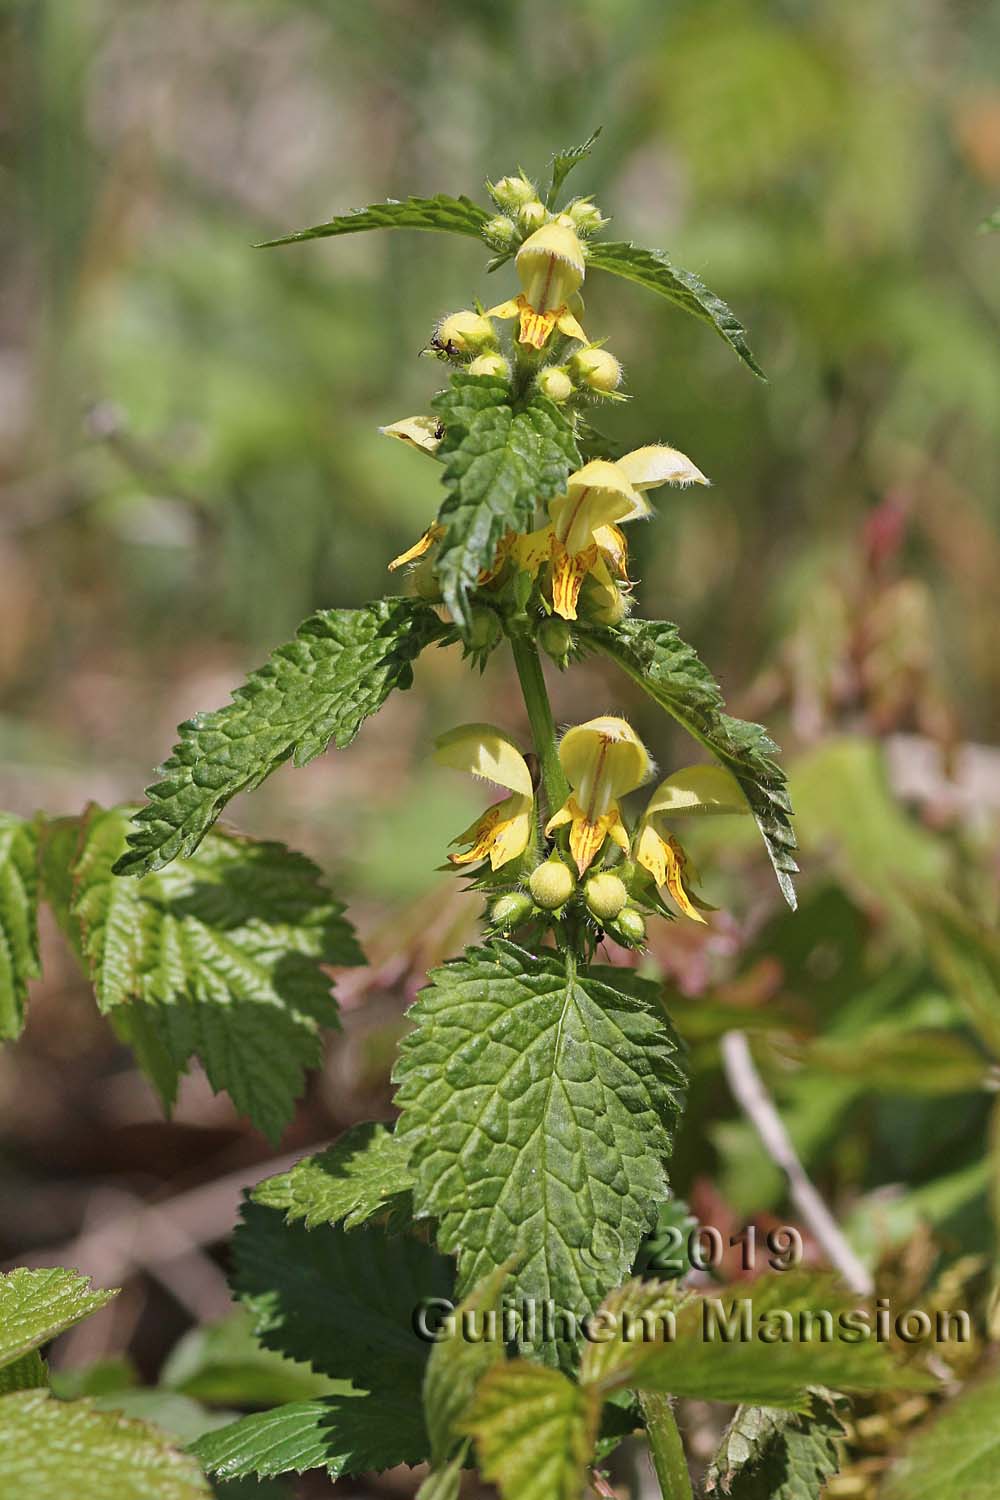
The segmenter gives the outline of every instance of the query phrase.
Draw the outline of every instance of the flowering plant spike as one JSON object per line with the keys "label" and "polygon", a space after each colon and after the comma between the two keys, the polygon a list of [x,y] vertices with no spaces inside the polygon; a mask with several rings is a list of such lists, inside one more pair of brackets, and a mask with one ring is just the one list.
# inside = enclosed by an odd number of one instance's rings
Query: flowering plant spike
{"label": "flowering plant spike", "polygon": [[[205,1436],[195,1447],[209,1471],[226,1478],[320,1465],[333,1475],[431,1459],[425,1496],[453,1496],[470,1452],[506,1496],[578,1495],[587,1469],[625,1429],[604,1411],[611,1384],[581,1361],[581,1326],[603,1306],[672,1306],[673,1290],[635,1279],[642,1244],[670,1197],[667,1168],[684,1099],[684,1054],[654,983],[631,967],[653,922],[706,921],[697,873],[678,836],[699,815],[755,818],[785,896],[794,906],[791,810],[774,746],[760,727],[728,716],[713,677],[670,622],[641,619],[629,574],[628,527],[668,506],[692,503],[707,479],[695,460],[661,438],[616,458],[590,423],[596,406],[623,398],[623,368],[583,306],[589,277],[606,272],[634,281],[709,324],[756,371],[743,329],[726,305],[661,253],[600,240],[607,219],[590,197],[564,198],[565,181],[597,138],[557,157],[545,192],[520,170],[488,184],[491,207],[447,196],[389,201],[269,243],[282,244],[379,228],[436,230],[480,239],[510,283],[499,301],[477,301],[429,327],[426,348],[445,378],[423,412],[386,422],[380,431],[440,467],[442,502],[409,548],[386,564],[395,592],[361,609],[322,609],[219,709],[189,719],[122,845],[122,820],[91,824],[85,851],[100,879],[78,879],[74,921],[95,967],[122,910],[134,911],[128,965],[141,975],[169,938],[201,954],[206,973],[185,1001],[188,1049],[222,973],[179,902],[202,870],[218,881],[247,853],[211,827],[234,794],[257,787],[274,769],[347,744],[394,690],[411,686],[413,660],[430,645],[458,648],[472,669],[508,651],[523,695],[525,732],[485,722],[441,727],[432,751],[438,763],[484,784],[483,810],[468,829],[442,828],[441,860],[486,898],[484,941],[434,972],[412,1008],[395,1073],[396,1125],[357,1126],[327,1151],[258,1186],[235,1239],[234,1286],[264,1343],[356,1389],[244,1419]],[[661,770],[617,701],[593,703],[583,721],[556,733],[542,660],[564,670],[599,652],[695,740],[697,764]],[[304,1062],[321,1009],[314,963],[355,961],[351,933],[307,866],[271,851],[266,857],[317,915],[280,973],[300,974],[293,1018]],[[436,1341],[425,1325],[426,1300],[447,1298],[480,1316],[518,1310],[499,1342]],[[140,999],[181,1004],[146,980],[105,995],[144,1057],[172,1040],[143,1019]],[[230,1046],[211,1066],[250,1109],[267,1073],[259,1047],[250,1072]],[[518,1403],[541,1467],[498,1434],[497,1417]],[[801,1407],[808,1380],[795,1368],[771,1403]],[[290,991],[277,978],[257,1018],[278,1017]],[[265,954],[265,915],[247,914],[247,941]],[[656,1401],[629,1407],[632,1425],[653,1428]],[[654,1393],[665,1388],[653,1353],[641,1366]],[[279,1130],[288,1101],[274,1099],[266,1123]],[[595,961],[605,938],[617,945],[618,964]]]}

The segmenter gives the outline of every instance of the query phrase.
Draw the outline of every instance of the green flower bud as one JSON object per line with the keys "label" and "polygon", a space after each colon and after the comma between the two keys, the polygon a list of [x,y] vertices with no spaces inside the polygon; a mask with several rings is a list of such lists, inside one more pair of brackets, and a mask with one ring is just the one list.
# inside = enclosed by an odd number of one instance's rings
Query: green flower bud
{"label": "green flower bud", "polygon": [[577,232],[586,235],[597,232],[608,222],[590,198],[580,198],[571,203],[566,210],[566,215]]}
{"label": "green flower bud", "polygon": [[618,625],[629,612],[630,603],[628,598],[613,580],[606,583],[600,583],[591,575],[585,579],[578,604],[578,612],[587,622],[602,625]]}
{"label": "green flower bud", "polygon": [[574,354],[570,362],[570,367],[577,378],[594,391],[605,394],[613,392],[621,382],[623,372],[621,364],[611,353],[603,349],[584,349]]}
{"label": "green flower bud", "polygon": [[487,353],[479,356],[468,365],[468,373],[474,375],[487,375],[508,378],[510,374],[510,368],[506,359],[498,353]]}
{"label": "green flower bud", "polygon": [[482,233],[483,237],[492,248],[502,252],[512,249],[517,242],[519,237],[514,221],[506,215],[497,215],[488,221],[483,227]]}
{"label": "green flower bud", "polygon": [[644,942],[646,934],[645,922],[641,914],[633,907],[625,906],[618,915],[615,924],[618,933],[628,944],[638,946]]}
{"label": "green flower bud", "polygon": [[497,347],[498,341],[494,326],[490,319],[472,310],[463,310],[445,317],[437,326],[434,338],[435,345],[447,350],[465,354],[475,354]]}
{"label": "green flower bud", "polygon": [[584,898],[588,907],[595,917],[602,922],[610,922],[619,916],[625,906],[627,899],[627,891],[621,879],[614,872],[607,871],[597,873],[589,878],[584,887]]}
{"label": "green flower bud", "polygon": [[534,903],[546,910],[554,910],[564,905],[572,895],[576,887],[576,879],[571,869],[555,854],[532,872],[529,882],[529,887]]}
{"label": "green flower bud", "polygon": [[537,199],[537,188],[522,174],[503,176],[496,184],[486,183],[490,195],[499,208],[506,210],[516,210],[525,204]]}
{"label": "green flower bud", "polygon": [[431,555],[421,560],[410,575],[409,582],[418,597],[430,603],[436,603],[441,601],[443,596],[435,571],[435,559]]}
{"label": "green flower bud", "polygon": [[522,205],[518,211],[518,221],[523,231],[529,234],[542,227],[548,220],[548,213],[540,200],[535,199]]}
{"label": "green flower bud", "polygon": [[494,904],[490,912],[490,923],[503,931],[509,931],[526,921],[532,911],[532,901],[525,892],[511,892],[500,897]]}
{"label": "green flower bud", "polygon": [[499,642],[502,632],[500,619],[494,610],[484,606],[476,606],[471,609],[467,641],[474,650],[490,650]]}
{"label": "green flower bud", "polygon": [[538,387],[542,394],[557,403],[565,402],[573,393],[574,388],[573,383],[565,368],[557,366],[547,366],[540,371],[537,380]]}
{"label": "green flower bud", "polygon": [[538,643],[554,662],[561,667],[565,666],[572,640],[572,631],[568,622],[557,615],[550,615],[544,620],[538,630],[537,639]]}

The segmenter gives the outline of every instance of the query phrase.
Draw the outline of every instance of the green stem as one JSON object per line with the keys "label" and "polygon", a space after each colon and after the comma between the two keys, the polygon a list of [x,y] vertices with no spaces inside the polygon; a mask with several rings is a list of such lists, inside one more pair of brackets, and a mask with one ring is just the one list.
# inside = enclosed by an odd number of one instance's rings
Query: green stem
{"label": "green stem", "polygon": [[531,727],[535,750],[538,755],[543,785],[550,815],[561,807],[569,795],[569,787],[558,757],[556,729],[537,648],[526,635],[512,634],[510,638],[514,661]]}
{"label": "green stem", "polygon": [[668,1397],[659,1393],[647,1392],[640,1395],[640,1403],[645,1419],[651,1457],[663,1500],[692,1500],[692,1490],[689,1472],[680,1433]]}

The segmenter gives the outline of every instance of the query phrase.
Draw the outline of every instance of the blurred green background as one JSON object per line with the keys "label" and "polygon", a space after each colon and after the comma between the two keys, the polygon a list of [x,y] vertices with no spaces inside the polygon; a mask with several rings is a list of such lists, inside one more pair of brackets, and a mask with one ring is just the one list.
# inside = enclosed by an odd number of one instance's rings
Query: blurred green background
{"label": "blurred green background", "polygon": [[[675,619],[721,680],[734,712],[766,720],[787,750],[804,854],[804,913],[782,918],[761,856],[721,825],[697,847],[709,892],[725,909],[706,936],[673,926],[654,943],[699,1067],[679,1179],[683,1190],[713,1177],[732,1213],[770,1212],[782,1187],[719,1087],[714,1038],[735,1020],[797,1039],[765,1060],[808,1163],[838,1193],[949,1182],[933,1222],[979,1203],[971,1244],[983,1243],[985,1096],[972,1087],[958,958],[996,918],[1000,702],[998,414],[1000,410],[1000,238],[975,232],[1000,199],[1000,10],[962,0],[549,0],[86,0],[0,4],[0,241],[5,261],[0,343],[0,803],[18,812],[137,797],[182,717],[217,704],[314,607],[356,604],[394,588],[384,565],[426,526],[437,504],[434,467],[377,434],[379,424],[425,409],[444,372],[418,355],[441,314],[514,289],[509,266],[488,282],[476,242],[414,233],[374,234],[260,252],[251,243],[393,195],[469,192],[518,164],[541,177],[552,152],[605,129],[572,183],[614,217],[609,234],[664,248],[734,306],[771,381],[758,383],[710,330],[620,281],[589,279],[586,326],[624,360],[631,400],[602,413],[602,426],[628,446],[659,439],[679,445],[714,481],[708,492],[659,493],[655,523],[632,533],[641,612]],[[481,791],[425,764],[431,737],[459,719],[487,718],[524,730],[512,678],[498,655],[472,687],[455,651],[430,653],[410,694],[395,699],[346,752],[279,775],[231,811],[235,821],[309,850],[348,893],[375,962],[370,988],[347,996],[374,1016],[335,1055],[307,1140],[378,1106],[401,1010],[423,967],[469,937],[478,908],[435,871],[447,842],[482,806]],[[693,757],[623,681],[588,665],[552,682],[560,720],[627,711],[668,768]],[[60,1065],[58,993],[21,1048],[37,1069]],[[955,944],[928,914],[942,901],[964,902],[974,928]],[[6,1075],[2,1123],[23,1131],[23,1085]],[[892,1039],[919,1027],[933,1038],[903,1062]],[[934,1073],[943,1030],[960,1050],[953,1074]],[[189,1095],[189,1118],[208,1131],[220,1117]],[[19,1149],[54,1152],[56,1121]],[[90,1035],[96,1071],[118,1066]],[[901,1234],[924,1214],[905,1197]],[[877,1023],[883,1051],[860,1042]]]}

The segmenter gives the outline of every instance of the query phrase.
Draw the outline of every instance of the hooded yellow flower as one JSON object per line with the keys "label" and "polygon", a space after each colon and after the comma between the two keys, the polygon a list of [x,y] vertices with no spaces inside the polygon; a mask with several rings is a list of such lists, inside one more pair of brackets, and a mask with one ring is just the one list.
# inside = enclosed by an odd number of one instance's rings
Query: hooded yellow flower
{"label": "hooded yellow flower", "polygon": [[509,737],[490,724],[474,723],[455,728],[436,739],[434,757],[439,764],[469,773],[508,789],[512,794],[490,808],[465,831],[451,841],[454,845],[470,845],[463,853],[448,855],[453,864],[464,865],[488,858],[494,871],[522,854],[531,841],[534,830],[534,794],[531,773],[525,759]]}
{"label": "hooded yellow flower", "polygon": [[750,811],[735,776],[720,766],[696,765],[679,771],[666,778],[655,791],[645,811],[636,835],[635,860],[652,874],[657,886],[665,887],[679,909],[696,922],[705,922],[686,889],[688,883],[697,881],[697,873],[678,840],[671,835],[666,825],[676,817],[694,814],[745,814]]}
{"label": "hooded yellow flower", "polygon": [[[381,434],[391,437],[432,457],[435,455],[443,436],[443,424],[434,416],[416,415],[379,428]],[[414,545],[388,563],[388,571],[395,571],[425,555],[444,533],[444,528],[435,522],[423,534]]]}
{"label": "hooded yellow flower", "polygon": [[486,311],[485,316],[503,319],[519,318],[518,341],[541,350],[555,327],[567,337],[587,343],[587,337],[569,307],[569,299],[578,291],[584,280],[585,268],[583,249],[575,229],[566,224],[552,222],[545,224],[524,240],[517,253],[515,264],[523,289],[522,294]]}
{"label": "hooded yellow flower", "polygon": [[624,851],[628,852],[629,840],[621,816],[618,798],[642,784],[652,771],[652,762],[644,746],[627,722],[617,717],[602,716],[568,730],[560,742],[559,758],[572,790],[564,805],[549,819],[546,834],[570,823],[570,850],[582,877],[608,836]]}
{"label": "hooded yellow flower", "polygon": [[519,538],[510,548],[520,567],[534,574],[546,559],[552,562],[553,610],[567,620],[577,618],[577,603],[584,578],[590,573],[606,591],[617,593],[612,574],[627,581],[627,548],[618,524],[649,515],[652,509],[643,492],[664,484],[709,484],[705,476],[684,454],[668,446],[654,445],[634,450],[617,461],[593,460],[568,478],[567,494],[554,499],[549,507],[552,524]]}

